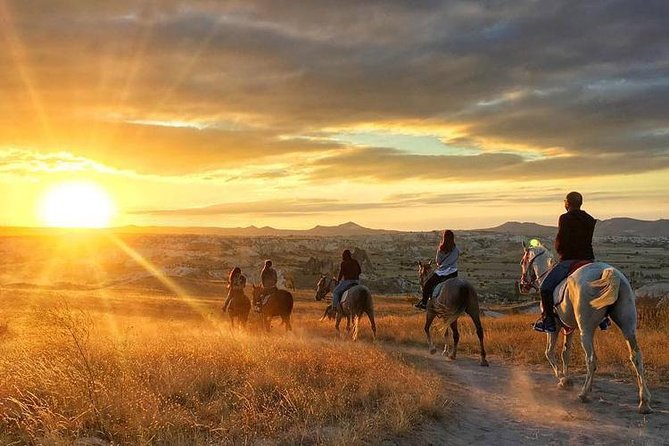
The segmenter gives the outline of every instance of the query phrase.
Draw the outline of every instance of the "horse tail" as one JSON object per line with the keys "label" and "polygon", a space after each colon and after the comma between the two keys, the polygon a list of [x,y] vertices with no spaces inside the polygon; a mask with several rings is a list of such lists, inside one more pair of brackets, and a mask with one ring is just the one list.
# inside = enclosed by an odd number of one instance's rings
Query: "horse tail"
{"label": "horse tail", "polygon": [[600,288],[601,290],[600,294],[590,302],[591,306],[596,309],[601,309],[612,305],[617,301],[620,288],[620,278],[613,267],[603,269],[601,278],[589,283],[592,288]]}

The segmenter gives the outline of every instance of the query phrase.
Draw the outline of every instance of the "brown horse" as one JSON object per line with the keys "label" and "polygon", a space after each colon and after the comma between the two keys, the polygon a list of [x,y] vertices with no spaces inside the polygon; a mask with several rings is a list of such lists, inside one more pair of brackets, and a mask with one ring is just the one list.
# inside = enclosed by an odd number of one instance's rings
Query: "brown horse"
{"label": "brown horse", "polygon": [[250,301],[244,293],[242,289],[231,289],[230,301],[224,311],[227,312],[232,327],[235,327],[235,321],[239,322],[242,327],[246,325],[251,307]]}
{"label": "brown horse", "polygon": [[263,287],[253,284],[253,305],[256,312],[260,313],[264,329],[269,333],[272,318],[277,316],[281,317],[282,321],[286,328],[286,331],[292,331],[290,320],[294,302],[292,294],[286,290],[275,289],[267,296],[263,296]]}
{"label": "brown horse", "polygon": [[[484,334],[480,318],[480,312],[477,294],[473,286],[468,282],[456,277],[445,281],[438,296],[429,300],[426,311],[426,320],[424,328],[428,341],[431,355],[437,351],[432,339],[430,328],[435,318],[440,316],[453,331],[453,347],[449,355],[448,342],[446,342],[442,354],[453,360],[456,358],[459,335],[457,320],[462,314],[467,313],[471,318],[475,326],[480,345],[480,366],[488,366],[483,341]],[[432,272],[431,263],[423,263],[418,261],[418,275],[422,288]],[[445,337],[448,337],[448,327],[445,332]]]}
{"label": "brown horse", "polygon": [[[347,291],[348,295],[345,301],[341,303],[337,309],[333,308],[331,304],[327,306],[323,315],[320,320],[329,319],[335,319],[335,326],[338,337],[340,334],[339,326],[342,318],[346,316],[347,324],[346,328],[347,332],[351,330],[351,321],[353,321],[353,327],[352,340],[357,340],[359,329],[359,322],[360,318],[363,314],[367,314],[373,334],[373,338],[376,339],[376,328],[372,295],[369,289],[362,285],[355,285]],[[336,279],[322,276],[317,285],[315,299],[319,301],[323,300],[336,283]]]}

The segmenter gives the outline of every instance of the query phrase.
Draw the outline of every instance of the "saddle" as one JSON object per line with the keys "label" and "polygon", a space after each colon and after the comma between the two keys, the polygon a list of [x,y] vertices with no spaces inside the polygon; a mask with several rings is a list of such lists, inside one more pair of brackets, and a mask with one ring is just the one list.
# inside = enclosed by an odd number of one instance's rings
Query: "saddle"
{"label": "saddle", "polygon": [[576,271],[582,267],[591,263],[593,263],[593,260],[580,260],[575,262],[571,265],[571,266],[568,273],[568,277],[571,275]]}
{"label": "saddle", "polygon": [[278,287],[270,287],[272,288],[267,288],[263,290],[262,295],[261,306],[264,306],[269,300],[269,299],[272,295],[273,294],[278,291]]}
{"label": "saddle", "polygon": [[560,286],[557,287],[554,293],[554,306],[559,306],[564,300],[567,291],[566,282],[567,279],[578,270],[584,266],[585,266],[594,262],[591,260],[580,260],[575,262],[571,265],[567,276]]}
{"label": "saddle", "polygon": [[[564,300],[568,291],[567,290],[567,279],[578,270],[583,267],[589,264],[593,263],[593,260],[580,260],[575,262],[571,265],[566,278],[562,282],[556,289],[553,294],[554,300],[554,307],[558,307]],[[560,319],[557,310],[555,314],[560,323],[563,327],[563,331],[568,334],[574,331],[576,327],[571,327],[566,324]]]}
{"label": "saddle", "polygon": [[346,300],[348,296],[349,292],[350,289],[360,284],[356,282],[354,282],[345,287],[344,291],[342,294],[341,301],[340,299],[340,304],[343,304]]}

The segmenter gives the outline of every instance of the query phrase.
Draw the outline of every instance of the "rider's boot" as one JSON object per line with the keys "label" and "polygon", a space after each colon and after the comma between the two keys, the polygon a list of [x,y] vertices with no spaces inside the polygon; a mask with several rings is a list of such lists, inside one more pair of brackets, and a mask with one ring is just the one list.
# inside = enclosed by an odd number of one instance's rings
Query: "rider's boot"
{"label": "rider's boot", "polygon": [[607,315],[599,324],[599,328],[604,331],[609,329],[607,328],[609,328],[611,324],[611,320],[609,316]]}
{"label": "rider's boot", "polygon": [[427,306],[427,302],[426,299],[422,298],[421,299],[418,303],[413,306],[418,309],[425,310]]}
{"label": "rider's boot", "polygon": [[552,293],[542,292],[541,298],[542,300],[542,307],[543,313],[542,317],[533,324],[533,329],[537,331],[542,332],[554,333],[557,329],[553,307],[553,298]]}

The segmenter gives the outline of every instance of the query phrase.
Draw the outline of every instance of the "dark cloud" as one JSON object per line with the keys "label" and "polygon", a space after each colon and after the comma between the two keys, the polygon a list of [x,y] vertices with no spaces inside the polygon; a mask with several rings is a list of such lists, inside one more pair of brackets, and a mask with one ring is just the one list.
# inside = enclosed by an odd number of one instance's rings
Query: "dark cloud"
{"label": "dark cloud", "polygon": [[[586,176],[645,171],[667,167],[669,103],[669,29],[666,25],[669,8],[667,1],[546,2],[522,1],[469,2],[347,1],[334,2],[234,1],[57,2],[29,0],[11,3],[0,62],[5,69],[0,77],[0,131],[6,143],[65,149],[115,165],[156,173],[193,172],[226,167],[240,162],[305,151],[340,150],[315,164],[314,179],[335,168],[352,176],[394,180],[409,177],[499,179]],[[507,149],[485,146],[487,153],[474,157],[419,157],[385,149],[351,150],[342,146],[290,137],[318,133],[324,128],[388,122],[421,122],[467,129],[460,141],[477,148],[485,141],[547,149],[564,157],[529,161]],[[231,115],[244,124],[243,130],[175,128],[129,124],[125,120],[228,120]]]}
{"label": "dark cloud", "polygon": [[381,148],[366,148],[362,149],[349,149],[332,157],[322,158],[313,164],[312,178],[323,179],[330,178],[335,171],[348,178],[384,180],[389,181],[416,178],[439,180],[496,180],[511,179],[520,181],[565,178],[576,178],[605,175],[638,173],[669,168],[669,155],[661,155],[645,158],[623,154],[591,155],[586,153],[579,155],[528,160],[517,154],[501,153],[486,153],[470,156],[441,156],[409,155],[397,150]]}

